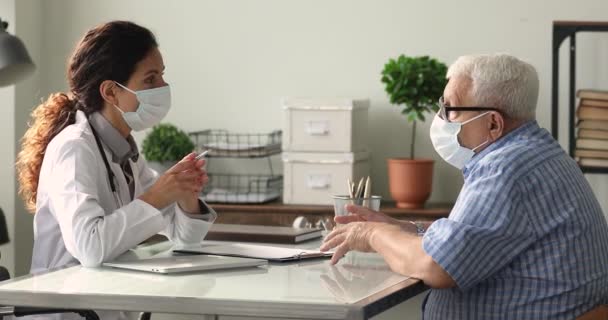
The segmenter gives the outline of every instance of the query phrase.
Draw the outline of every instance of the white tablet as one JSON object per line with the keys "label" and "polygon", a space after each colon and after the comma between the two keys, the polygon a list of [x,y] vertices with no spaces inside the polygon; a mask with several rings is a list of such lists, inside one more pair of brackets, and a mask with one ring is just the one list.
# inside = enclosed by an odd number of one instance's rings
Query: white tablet
{"label": "white tablet", "polygon": [[109,267],[134,270],[166,274],[193,271],[204,271],[211,270],[259,266],[267,264],[267,260],[246,258],[209,255],[181,255],[175,256],[161,257],[131,261],[117,261],[104,263],[103,265]]}

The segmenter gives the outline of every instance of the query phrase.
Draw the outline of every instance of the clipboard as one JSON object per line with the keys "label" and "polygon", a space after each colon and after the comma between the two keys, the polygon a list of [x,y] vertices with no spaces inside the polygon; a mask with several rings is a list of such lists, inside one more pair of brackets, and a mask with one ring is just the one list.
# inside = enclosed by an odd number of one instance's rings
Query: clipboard
{"label": "clipboard", "polygon": [[229,243],[231,244],[207,245],[203,245],[200,247],[192,247],[173,250],[173,252],[181,254],[205,254],[221,256],[226,256],[246,258],[263,259],[272,262],[283,262],[296,261],[308,259],[329,258],[333,255],[333,252],[323,252],[315,250],[310,250],[272,246],[237,243]]}

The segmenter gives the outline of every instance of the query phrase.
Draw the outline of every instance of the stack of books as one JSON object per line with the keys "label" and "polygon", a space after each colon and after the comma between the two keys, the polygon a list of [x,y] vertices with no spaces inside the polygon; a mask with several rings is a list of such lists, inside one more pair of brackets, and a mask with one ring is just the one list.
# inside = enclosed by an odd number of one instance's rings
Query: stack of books
{"label": "stack of books", "polygon": [[576,141],[575,158],[581,166],[598,167],[604,167],[608,168],[608,91],[592,90],[582,89],[577,92],[577,97],[580,99],[577,114],[578,121],[577,126],[578,131]]}

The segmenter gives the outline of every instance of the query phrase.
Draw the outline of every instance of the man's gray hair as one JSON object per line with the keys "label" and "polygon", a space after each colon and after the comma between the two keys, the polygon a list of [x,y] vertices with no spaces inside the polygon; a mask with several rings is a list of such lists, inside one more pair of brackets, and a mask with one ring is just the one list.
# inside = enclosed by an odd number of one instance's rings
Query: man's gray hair
{"label": "man's gray hair", "polygon": [[539,85],[538,74],[532,65],[512,56],[504,54],[492,54],[490,55],[469,55],[460,57],[448,68],[447,78],[463,76],[470,78],[472,82],[471,94],[478,106],[493,107],[500,109],[509,117],[521,120],[528,120],[535,119],[535,114],[538,97]]}

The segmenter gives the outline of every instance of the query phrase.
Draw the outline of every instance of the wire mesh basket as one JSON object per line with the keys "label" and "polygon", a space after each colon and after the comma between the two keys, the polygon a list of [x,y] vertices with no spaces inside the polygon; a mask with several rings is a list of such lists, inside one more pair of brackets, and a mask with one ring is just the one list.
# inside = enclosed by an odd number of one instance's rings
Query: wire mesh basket
{"label": "wire mesh basket", "polygon": [[281,194],[283,177],[279,175],[256,175],[234,174],[209,174],[209,182],[203,194],[206,202],[214,203],[265,203],[277,199]]}
{"label": "wire mesh basket", "polygon": [[246,158],[265,157],[281,153],[282,134],[282,130],[276,130],[269,133],[234,133],[224,130],[213,129],[194,132],[191,132],[190,135],[196,146],[200,151],[209,150],[208,157],[239,157]]}

